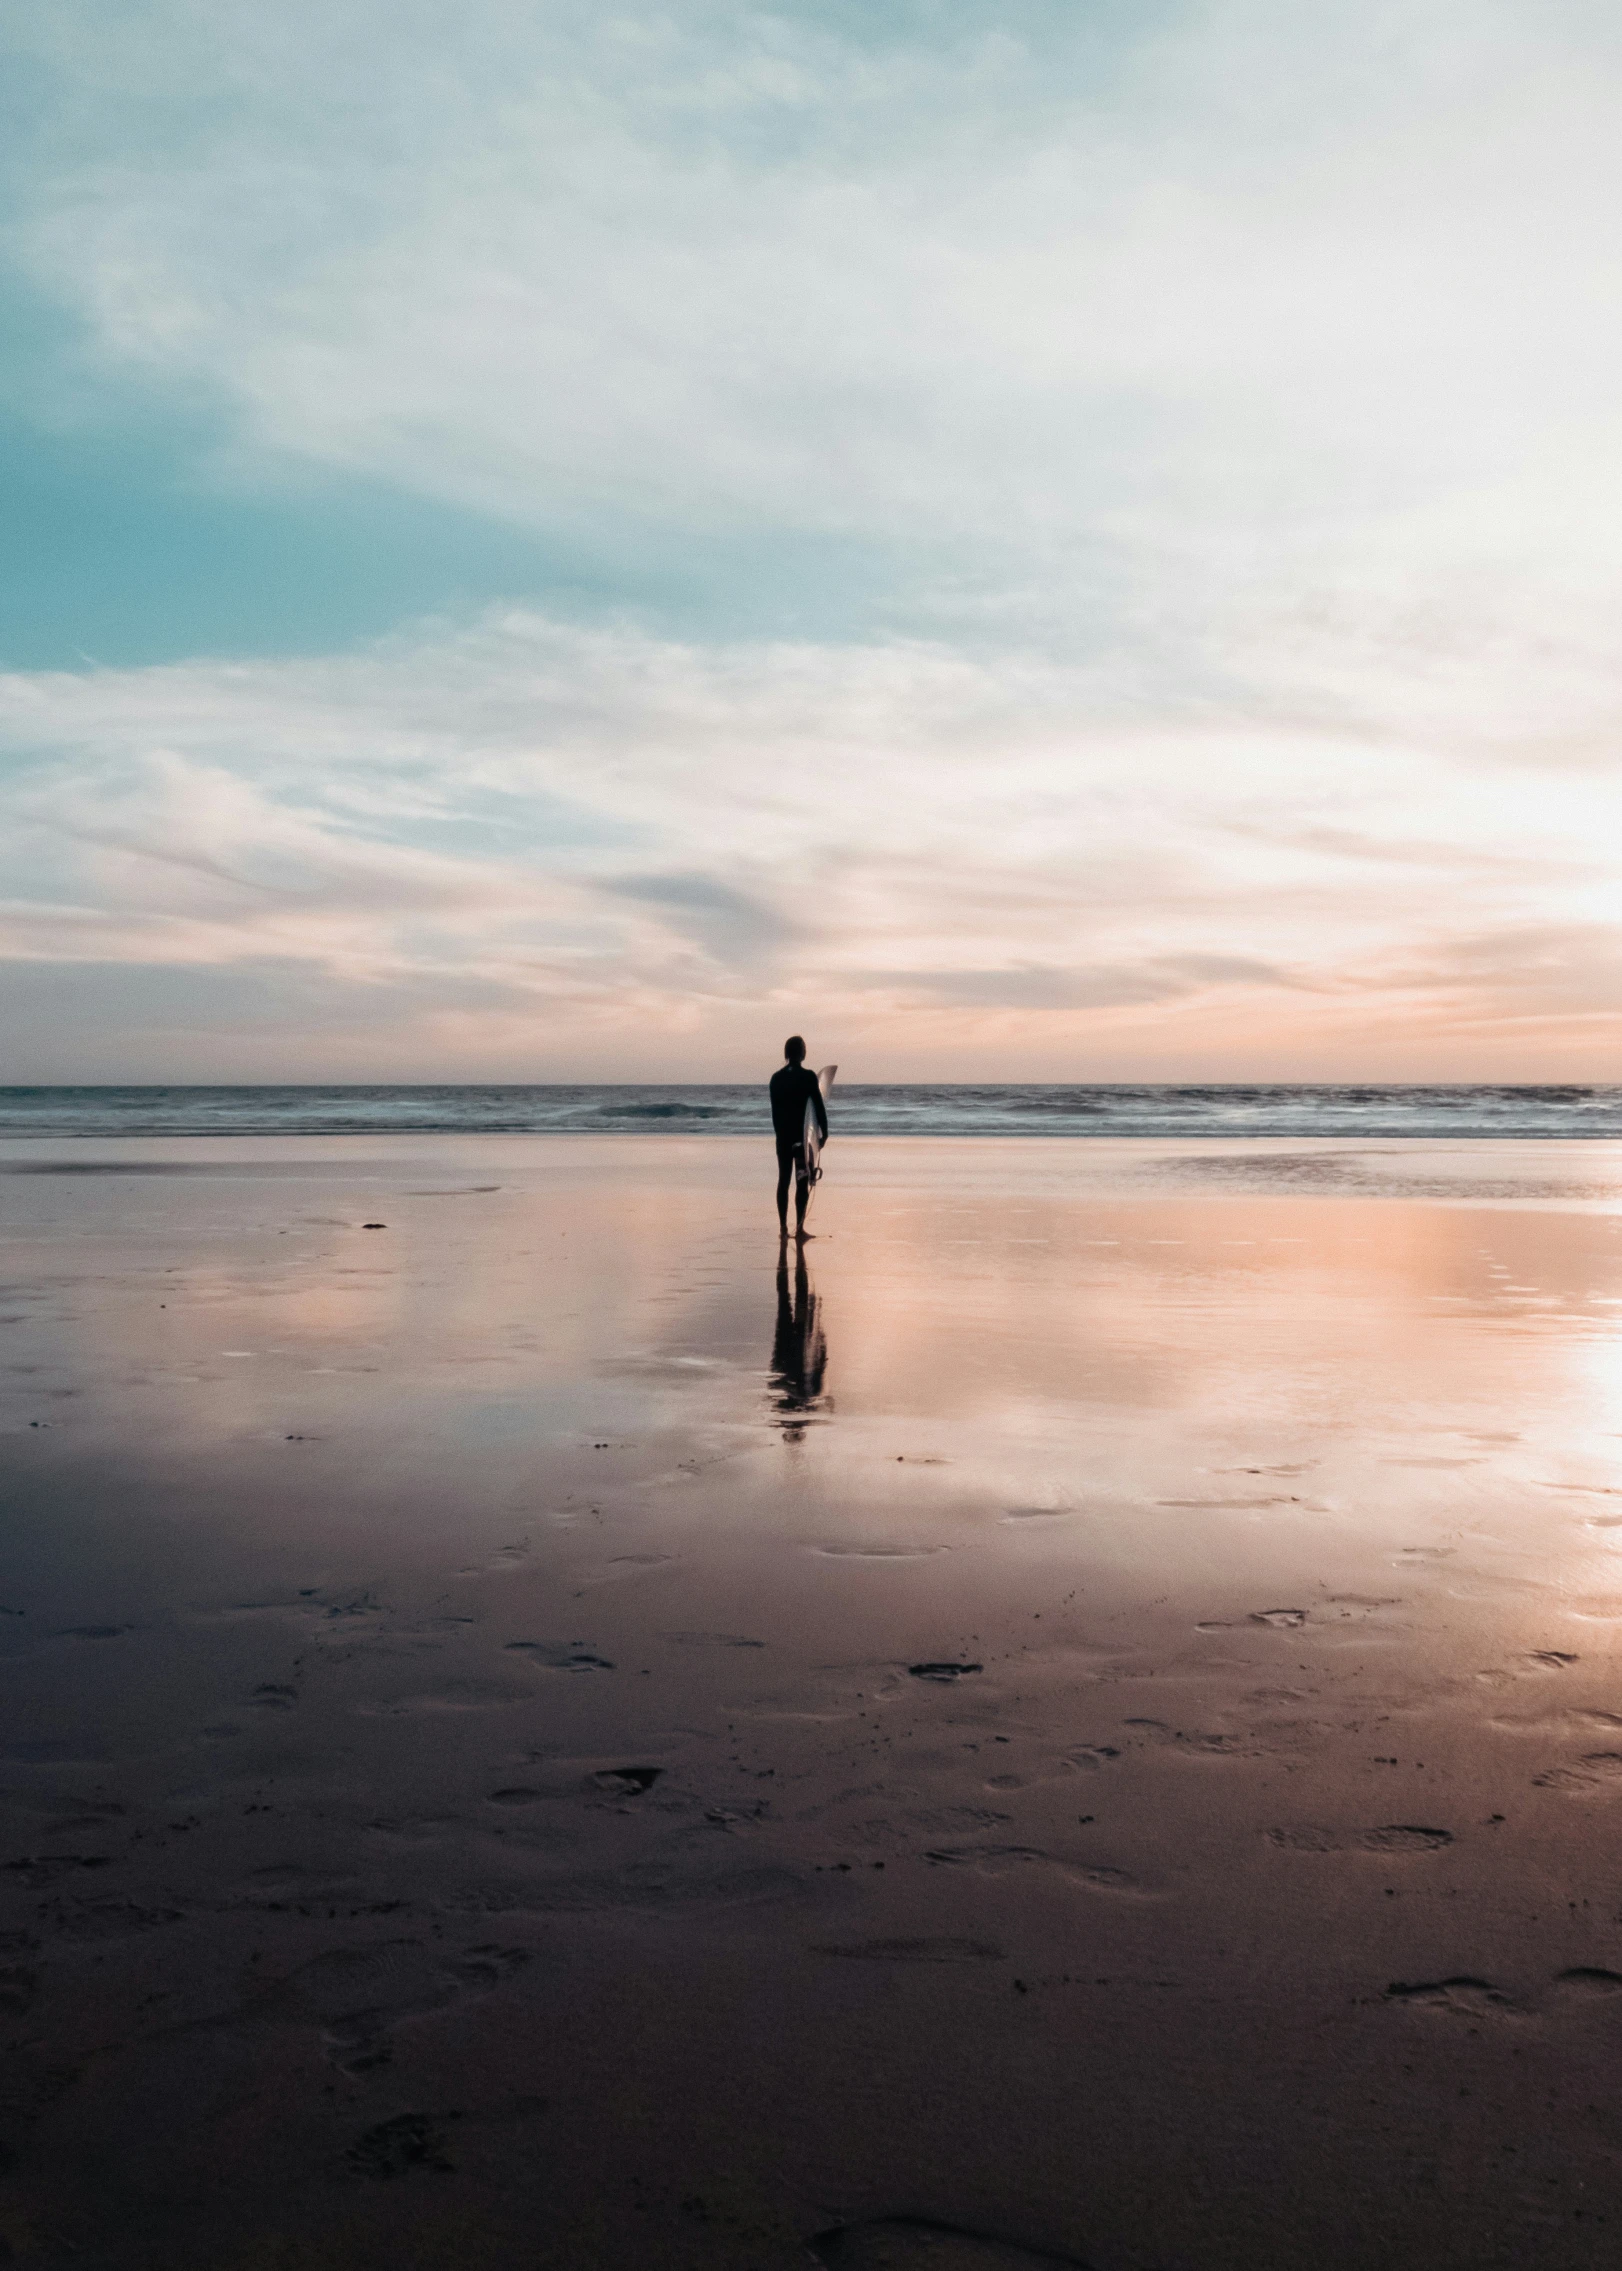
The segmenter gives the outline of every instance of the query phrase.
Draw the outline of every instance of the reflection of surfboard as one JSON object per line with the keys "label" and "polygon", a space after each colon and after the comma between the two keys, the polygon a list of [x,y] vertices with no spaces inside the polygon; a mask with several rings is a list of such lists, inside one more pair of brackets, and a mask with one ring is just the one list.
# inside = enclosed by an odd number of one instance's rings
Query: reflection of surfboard
{"label": "reflection of surfboard", "polygon": [[[813,1103],[808,1099],[806,1107],[803,1141],[808,1181],[813,1190],[821,1175],[820,1158],[822,1139]],[[837,1073],[837,1066],[827,1066],[816,1073],[817,1083],[825,1105]]]}

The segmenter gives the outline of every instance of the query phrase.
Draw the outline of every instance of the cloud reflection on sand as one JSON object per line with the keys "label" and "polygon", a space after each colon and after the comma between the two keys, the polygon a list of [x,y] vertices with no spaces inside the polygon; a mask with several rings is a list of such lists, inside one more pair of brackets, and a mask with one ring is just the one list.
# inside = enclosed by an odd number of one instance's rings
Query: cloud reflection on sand
{"label": "cloud reflection on sand", "polygon": [[[1614,1716],[1622,1569],[1604,1511],[1621,1487],[1622,1193],[1608,1148],[1334,1146],[1334,1184],[1279,1176],[1271,1151],[1232,1149],[1219,1179],[1180,1146],[841,1143],[810,1250],[777,1254],[768,1153],[720,1141],[485,1138],[277,1146],[208,1176],[17,1177],[6,1192],[16,1368],[0,1377],[12,1540],[0,1629],[14,1907],[29,1976],[31,2043],[97,2043],[95,2122],[62,2130],[51,2182],[78,2171],[76,2135],[178,2177],[225,2148],[175,2029],[243,2076],[277,2043],[318,2081],[300,2095],[327,2166],[403,2114],[466,2107],[469,2139],[547,2132],[558,2227],[579,2237],[605,2195],[566,2173],[625,2129],[624,2041],[661,2093],[637,2145],[655,2217],[689,2197],[681,2075],[723,2095],[729,2154],[800,2242],[833,2197],[890,2207],[896,2166],[930,2211],[1017,2198],[1033,2231],[1090,2231],[1085,2259],[1206,2260],[1215,2229],[1233,2257],[1283,2168],[1292,2198],[1362,2199],[1357,2246],[1463,2262],[1502,2223],[1536,2271],[1588,2260],[1523,2212],[1501,2146],[1528,2150],[1528,2075],[1605,2086],[1593,1980],[1620,1974],[1607,1828],[1622,1797]],[[1425,2127],[1441,2093],[1462,2113],[1442,2232],[1429,2181],[1365,2190],[1390,2120]],[[315,2196],[285,2107],[231,2165],[249,2219]],[[1580,2125],[1535,2131],[1570,2198],[1604,2181],[1603,2147]],[[1159,2182],[1195,2127],[1232,2174],[1220,2198]],[[497,2217],[499,2185],[464,2183],[458,2214]],[[120,1968],[82,1974],[77,1950],[113,1939]],[[782,2042],[794,2044],[793,2120],[778,2097]],[[1273,2174],[1245,2176],[1245,2137],[1262,2134]],[[874,2086],[849,2113],[849,2042]]]}

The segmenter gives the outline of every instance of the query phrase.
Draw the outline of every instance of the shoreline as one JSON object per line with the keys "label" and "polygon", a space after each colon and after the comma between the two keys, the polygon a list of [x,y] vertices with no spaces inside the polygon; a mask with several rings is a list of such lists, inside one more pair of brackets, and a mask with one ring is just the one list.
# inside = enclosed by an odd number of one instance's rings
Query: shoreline
{"label": "shoreline", "polygon": [[[835,1121],[848,1135],[935,1138],[940,1135],[1125,1140],[1262,1138],[1392,1140],[1470,1137],[1540,1140],[1622,1140],[1622,1086],[1351,1084],[883,1084],[848,1080],[835,1086]],[[201,1136],[206,1134],[565,1133],[763,1134],[768,1123],[764,1082],[747,1084],[303,1085],[0,1089],[0,1134]]]}

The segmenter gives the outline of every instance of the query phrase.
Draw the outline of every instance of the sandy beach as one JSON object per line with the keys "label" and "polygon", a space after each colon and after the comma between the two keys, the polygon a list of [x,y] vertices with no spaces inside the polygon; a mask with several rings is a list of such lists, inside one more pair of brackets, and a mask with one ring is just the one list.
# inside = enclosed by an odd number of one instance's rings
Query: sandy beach
{"label": "sandy beach", "polygon": [[1622,1732],[1622,1154],[1610,1144],[883,1142],[838,1145],[803,1262],[779,1267],[767,1148],[735,1139],[499,1137],[4,1144],[0,1692],[0,2261],[201,2271],[1010,2266],[1056,2260],[1112,2271],[1602,2266],[1619,2258]]}

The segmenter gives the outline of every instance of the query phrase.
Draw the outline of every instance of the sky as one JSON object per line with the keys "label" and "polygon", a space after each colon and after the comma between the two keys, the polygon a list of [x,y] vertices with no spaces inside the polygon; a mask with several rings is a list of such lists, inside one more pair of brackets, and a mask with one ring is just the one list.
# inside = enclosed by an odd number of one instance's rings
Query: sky
{"label": "sky", "polygon": [[1622,845],[1615,786],[1622,713],[1622,16],[1597,0],[1413,0],[1341,10],[1286,0],[832,0],[767,8],[492,0],[54,0],[0,25],[0,1081],[755,1079],[796,1029],[851,1079],[1577,1081],[1621,1077]]}

